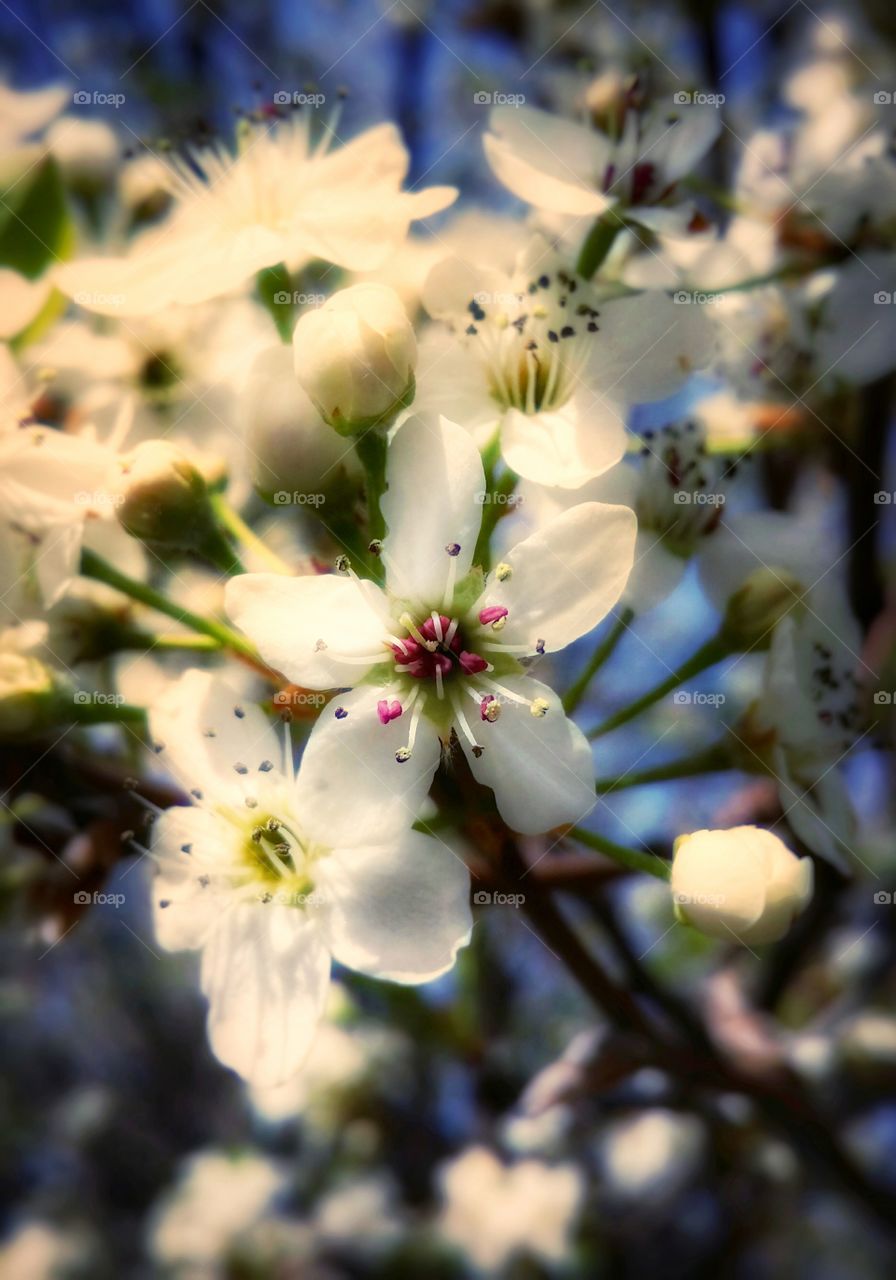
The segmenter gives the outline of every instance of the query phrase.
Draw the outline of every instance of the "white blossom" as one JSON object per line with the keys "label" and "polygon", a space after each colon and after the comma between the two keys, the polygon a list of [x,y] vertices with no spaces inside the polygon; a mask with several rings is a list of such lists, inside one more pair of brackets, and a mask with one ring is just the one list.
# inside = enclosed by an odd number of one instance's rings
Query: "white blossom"
{"label": "white blossom", "polygon": [[151,711],[150,727],[159,759],[190,794],[192,806],[171,808],[158,817],[151,847],[158,871],[152,890],[156,933],[162,947],[201,950],[201,985],[209,1004],[208,1027],[211,1046],[222,1061],[259,1086],[274,1085],[297,1073],[306,1057],[328,993],[331,959],[371,975],[406,983],[427,982],[448,970],[470,934],[468,877],[464,864],[444,844],[409,829],[421,790],[383,795],[381,779],[328,734],[315,734],[294,773],[288,741],[282,745],[260,709],[241,698],[224,678],[195,669],[186,672]]}
{"label": "white blossom", "polygon": [[[456,735],[476,779],[493,789],[501,816],[519,832],[538,832],[582,818],[595,805],[591,752],[581,731],[565,717],[558,695],[525,672],[530,660],[562,648],[597,625],[618,598],[631,566],[636,522],[630,509],[593,503],[581,503],[511,549],[488,578],[475,571],[474,554],[486,492],[481,459],[468,433],[444,419],[436,430],[412,418],[399,429],[390,448],[383,511],[389,532],[383,548],[386,588],[353,575],[288,578],[267,574],[236,576],[227,586],[229,616],[253,639],[266,661],[298,684],[317,689],[355,687],[353,692],[335,699],[314,731],[381,772],[389,791],[419,777],[429,784],[439,760],[440,746]],[[399,767],[406,780],[391,779]]]}

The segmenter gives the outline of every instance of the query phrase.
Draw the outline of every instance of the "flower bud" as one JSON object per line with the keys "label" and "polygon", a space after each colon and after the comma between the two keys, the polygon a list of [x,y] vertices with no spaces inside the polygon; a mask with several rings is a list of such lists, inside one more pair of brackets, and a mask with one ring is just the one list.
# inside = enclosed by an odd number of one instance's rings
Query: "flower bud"
{"label": "flower bud", "polygon": [[322,307],[307,312],[298,319],[293,338],[295,370],[302,385],[326,422],[342,434],[355,434],[375,425],[387,425],[413,398],[417,351],[414,331],[396,292],[387,286],[366,282],[335,293]]}
{"label": "flower bud", "polygon": [[800,616],[804,609],[803,600],[807,592],[806,584],[786,569],[763,567],[754,571],[729,598],[723,620],[723,630],[736,650],[768,649],[776,624],[786,615]]}
{"label": "flower bud", "polygon": [[807,906],[813,890],[813,864],[809,858],[797,858],[773,832],[753,826],[743,826],[724,830],[702,830],[679,837],[675,844],[671,876],[671,888],[678,918],[711,936],[737,940],[747,945],[774,942],[786,933],[794,918]]}
{"label": "flower bud", "polygon": [[188,456],[179,447],[162,440],[147,440],[119,460],[121,471],[116,512],[120,525],[132,536],[146,542],[178,549],[202,552],[216,532],[216,525],[210,505],[206,480]]}
{"label": "flower bud", "polygon": [[34,735],[72,720],[74,685],[65,675],[52,669],[35,657],[17,652],[0,652],[0,739],[12,739]]}
{"label": "flower bud", "polygon": [[345,479],[346,473],[357,469],[354,453],[326,424],[296,378],[291,349],[280,342],[259,354],[251,368],[243,396],[243,416],[247,426],[246,438],[253,485],[261,496],[280,505],[282,493],[303,496],[307,505],[313,505],[316,494],[327,495]]}

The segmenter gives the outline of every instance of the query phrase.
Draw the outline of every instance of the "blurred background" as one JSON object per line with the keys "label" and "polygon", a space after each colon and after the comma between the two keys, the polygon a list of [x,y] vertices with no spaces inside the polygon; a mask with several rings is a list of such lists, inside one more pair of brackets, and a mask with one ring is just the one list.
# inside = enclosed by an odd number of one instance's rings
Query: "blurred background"
{"label": "blurred background", "polygon": [[[122,775],[37,746],[3,750],[0,1011],[0,1277],[17,1280],[51,1277],[309,1277],[637,1277],[883,1277],[893,1273],[886,1219],[896,1191],[896,1018],[893,1014],[896,913],[882,898],[896,881],[891,761],[869,738],[844,767],[863,825],[861,855],[876,877],[835,893],[821,873],[816,907],[789,942],[755,963],[674,926],[666,887],[610,869],[581,881],[570,863],[563,902],[586,944],[622,984],[684,1018],[696,988],[736,1061],[771,1060],[820,1103],[826,1124],[810,1133],[795,1102],[715,1089],[637,1059],[623,1035],[608,1027],[514,905],[478,907],[474,939],[449,977],[418,992],[340,974],[329,1022],[298,1085],[256,1098],[208,1052],[192,956],[161,954],[153,944],[141,864],[113,849],[89,885],[103,896],[86,912],[67,917],[56,908],[66,872],[100,831],[142,821],[121,796]],[[13,89],[70,85],[75,115],[104,124],[129,160],[231,132],[239,112],[266,111],[296,93],[323,93],[325,113],[341,104],[341,136],[390,118],[401,128],[412,158],[409,184],[457,184],[465,205],[522,213],[488,171],[480,142],[494,94],[523,94],[527,104],[573,114],[595,75],[609,68],[725,94],[727,127],[710,163],[717,186],[731,183],[740,141],[761,122],[787,124],[795,109],[785,90],[793,75],[838,64],[845,84],[896,95],[896,13],[883,0],[848,6],[523,0],[261,0],[250,5],[210,0],[144,0],[139,4],[15,2],[0,5],[1,73]],[[664,846],[679,831],[775,816],[781,809],[770,783],[730,774],[637,788],[604,798],[598,817],[604,834]],[[617,706],[656,678],[653,648],[675,665],[714,624],[712,610],[690,571],[674,597],[650,613],[637,640],[620,647],[601,678]],[[611,773],[662,761],[654,746],[674,722],[679,747],[702,742],[713,708],[663,706],[614,739]],[[892,524],[847,562],[854,607],[866,619],[881,616],[892,553]],[[735,501],[790,506],[799,487],[803,455],[795,448],[754,467]],[[836,482],[837,452],[819,460],[826,519],[844,541],[868,520],[868,498]],[[881,426],[870,445],[878,475],[893,467],[889,374],[872,385]],[[735,707],[756,681],[759,658],[744,660],[721,686]],[[590,651],[588,641],[568,655],[559,686]],[[664,404],[638,422],[645,428],[669,418]]]}

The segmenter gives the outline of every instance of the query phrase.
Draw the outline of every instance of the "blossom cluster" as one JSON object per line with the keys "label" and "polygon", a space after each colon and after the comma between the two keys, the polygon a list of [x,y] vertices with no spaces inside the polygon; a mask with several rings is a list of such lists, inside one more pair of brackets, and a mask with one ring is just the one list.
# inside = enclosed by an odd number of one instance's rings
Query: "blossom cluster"
{"label": "blossom cluster", "polygon": [[[790,138],[760,128],[741,151],[731,214],[705,176],[724,124],[713,95],[673,95],[611,69],[589,86],[577,117],[517,103],[494,105],[479,139],[495,191],[525,207],[520,217],[471,208],[456,187],[408,185],[409,157],[396,127],[384,122],[343,140],[338,113],[276,108],[243,116],[232,138],[121,162],[101,127],[63,113],[64,90],[4,91],[6,195],[27,238],[1,225],[0,732],[10,742],[82,742],[85,751],[129,761],[137,798],[148,779],[172,792],[131,847],[151,876],[154,939],[162,949],[198,951],[210,1043],[219,1060],[260,1088],[294,1079],[311,1053],[336,965],[392,983],[425,984],[448,972],[470,939],[483,863],[499,899],[570,848],[587,849],[592,863],[664,880],[680,924],[749,948],[777,942],[809,903],[817,860],[843,878],[862,874],[844,757],[870,731],[875,687],[844,576],[848,552],[823,520],[830,407],[860,403],[862,389],[893,369],[895,309],[879,306],[877,284],[892,281],[896,169],[883,123],[855,119],[855,145],[830,162],[809,143],[825,126],[825,102],[797,98],[801,121]],[[674,832],[674,848],[653,852],[608,835],[600,795],[650,781],[735,770],[756,775],[778,790],[769,820]],[[655,680],[624,705],[603,670],[616,646],[637,643],[640,621],[698,584],[716,621],[683,661],[655,652]],[[636,764],[616,775],[609,733],[666,702],[675,708],[683,749],[639,778]],[[797,447],[808,455],[803,491],[774,508],[752,474],[759,460]],[[727,712],[725,694],[680,688],[724,663],[740,680],[739,711]],[[701,705],[698,753],[683,705]],[[680,604],[674,626],[687,635],[690,605]],[[564,1206],[578,1194],[560,1179]]]}

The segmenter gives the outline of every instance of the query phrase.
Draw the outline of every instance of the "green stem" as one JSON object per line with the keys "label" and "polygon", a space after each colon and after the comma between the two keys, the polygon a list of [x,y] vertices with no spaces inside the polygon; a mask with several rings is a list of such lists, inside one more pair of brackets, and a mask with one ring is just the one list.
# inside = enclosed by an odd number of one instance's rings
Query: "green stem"
{"label": "green stem", "polygon": [[79,725],[92,725],[104,723],[129,723],[142,720],[146,713],[145,708],[131,704],[88,700],[83,702],[74,701],[72,720]]}
{"label": "green stem", "polygon": [[[380,505],[382,497],[386,489],[387,439],[384,430],[372,428],[355,438],[356,453],[364,469],[367,509],[368,538],[370,542],[381,540],[385,534],[386,528]],[[374,557],[371,569],[378,580],[382,580],[383,570],[381,561]]]}
{"label": "green stem", "polygon": [[496,483],[489,484],[486,492],[483,496],[482,521],[473,559],[474,564],[486,570],[491,567],[491,540],[498,522],[513,506],[512,498],[519,478],[512,470],[506,469]]}
{"label": "green stem", "polygon": [[609,717],[600,725],[589,731],[586,736],[591,740],[604,735],[629,721],[656,703],[683,683],[737,651],[730,640],[721,631],[707,641],[675,671],[664,680],[630,704]]}
{"label": "green stem", "polygon": [[98,580],[147,606],[175,619],[192,630],[215,639],[223,646],[249,659],[257,665],[261,665],[257,652],[249,642],[225,624],[199,615],[177,604],[157,590],[122,573],[91,550],[83,549],[81,560],[81,573],[85,576]]}
{"label": "green stem", "polygon": [[589,281],[607,256],[619,231],[623,228],[624,224],[614,212],[611,211],[596,219],[581,248],[576,267],[577,273]]}
{"label": "green stem", "polygon": [[668,880],[670,875],[670,867],[665,861],[654,854],[633,849],[616,843],[606,838],[578,827],[572,827],[568,833],[569,837],[591,849],[602,854],[631,871],[639,873],[644,873],[663,880]]}
{"label": "green stem", "polygon": [[665,781],[725,771],[733,767],[724,743],[718,743],[693,755],[640,771],[631,771],[614,778],[598,779],[594,785],[598,794],[604,794],[623,789]]}
{"label": "green stem", "polygon": [[234,546],[221,528],[212,525],[196,548],[196,553],[204,558],[213,566],[229,576],[246,573],[245,569]]}
{"label": "green stem", "polygon": [[251,528],[231,505],[223,493],[215,492],[210,497],[212,509],[223,528],[245,548],[255,553],[275,573],[291,576],[292,570]]}
{"label": "green stem", "polygon": [[611,629],[599,643],[583,670],[569,688],[563,699],[564,708],[569,715],[578,707],[589,686],[591,680],[613,653],[619,641],[629,626],[634,617],[634,610],[627,608],[620,613]]}
{"label": "green stem", "polygon": [[208,635],[199,635],[168,633],[155,633],[133,629],[120,633],[116,647],[117,651],[153,651],[176,652],[184,651],[195,652],[214,652],[222,647],[221,642]]}

